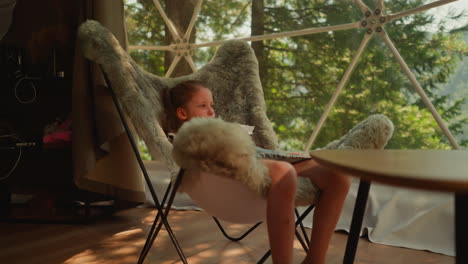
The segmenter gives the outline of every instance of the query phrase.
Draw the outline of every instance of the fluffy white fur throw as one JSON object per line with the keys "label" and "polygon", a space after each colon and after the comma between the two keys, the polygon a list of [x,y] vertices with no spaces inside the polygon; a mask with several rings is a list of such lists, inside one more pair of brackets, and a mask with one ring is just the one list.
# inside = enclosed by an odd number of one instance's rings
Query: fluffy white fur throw
{"label": "fluffy white fur throw", "polygon": [[[268,192],[270,181],[267,169],[257,158],[254,143],[245,130],[237,124],[213,118],[197,118],[185,123],[180,129],[173,143],[173,157],[177,164],[186,169],[197,171],[211,172],[226,177],[230,177],[240,181],[259,194],[265,196]],[[370,148],[379,149],[383,148],[391,137],[394,129],[393,124],[386,116],[379,114],[370,116],[350,130],[348,134],[324,147],[324,149],[348,148]],[[314,203],[317,197],[316,190],[308,178],[299,177],[296,194],[296,205],[306,205]],[[196,180],[196,172],[183,179],[182,189],[189,188]]]}
{"label": "fluffy white fur throw", "polygon": [[[195,118],[190,121],[185,123],[179,130],[173,142],[173,158],[181,167],[195,171],[209,172],[220,175],[233,178],[242,181],[255,191],[265,195],[265,186],[269,184],[268,170],[256,157],[255,145],[250,136],[240,125],[213,118]],[[183,181],[181,190],[188,187],[192,181],[197,180],[192,178],[188,178]]]}

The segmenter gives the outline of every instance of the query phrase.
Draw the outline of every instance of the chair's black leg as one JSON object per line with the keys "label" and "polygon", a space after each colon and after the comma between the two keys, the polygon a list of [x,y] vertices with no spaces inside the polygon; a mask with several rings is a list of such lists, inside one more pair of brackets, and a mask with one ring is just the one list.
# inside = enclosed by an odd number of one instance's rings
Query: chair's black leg
{"label": "chair's black leg", "polygon": [[242,235],[238,237],[233,237],[227,234],[227,233],[222,225],[216,217],[212,216],[212,217],[221,231],[223,235],[227,238],[232,241],[239,241],[243,239],[245,237],[251,232],[259,226],[262,222],[259,222],[257,223],[249,229]]}
{"label": "chair's black leg", "polygon": [[152,242],[149,242],[153,240],[153,236],[156,225],[159,221],[159,211],[158,211],[147,237],[147,238],[140,254],[139,259],[137,263],[142,263],[148,252],[152,244]]}
{"label": "chair's black leg", "polygon": [[301,235],[297,230],[298,229],[295,229],[295,233],[296,237],[300,243],[303,248],[305,252],[307,252],[309,248],[308,249],[308,245],[305,242]]}
{"label": "chair's black leg", "polygon": [[[136,143],[130,131],[127,123],[117,99],[115,94],[113,90],[107,75],[101,67],[102,72],[105,80],[108,86],[113,99],[114,104],[119,115],[132,148],[149,189],[152,197],[154,201],[156,209],[158,210],[157,217],[161,214],[161,222],[165,227],[171,240],[177,251],[182,261],[186,264],[186,259],[184,254],[163,212],[161,204],[160,204],[148,174],[142,160]],[[148,245],[148,249],[150,247],[152,243]],[[148,251],[144,247],[143,251]],[[141,263],[144,259],[144,256],[141,261]],[[159,231],[158,229],[155,230]]]}
{"label": "chair's black leg", "polygon": [[310,205],[296,220],[295,226],[296,224],[296,226],[300,224],[298,223],[302,223],[302,222],[308,214],[312,211],[315,206],[316,205]]}
{"label": "chair's black leg", "polygon": [[[138,263],[140,263],[144,260],[145,256],[148,254],[150,247],[150,243],[152,246],[153,240],[154,242],[155,236],[153,239],[155,229],[157,224],[159,220],[159,210],[154,220],[144,245],[141,253],[139,259]],[[172,185],[172,180],[168,185],[165,192],[164,197],[161,204],[164,205],[170,192]]]}
{"label": "chair's black leg", "polygon": [[[225,229],[222,225],[220,221],[214,216],[212,216],[212,217],[222,233],[226,238],[232,241],[239,241],[246,237],[246,236],[258,227],[262,222],[257,223],[245,232],[245,233],[238,237],[233,237],[228,234],[227,233]],[[299,224],[300,225],[305,238],[305,243],[302,239],[301,235],[297,232],[296,231],[296,236],[304,248],[305,251],[309,250],[307,245],[310,243],[304,226],[301,221]],[[306,215],[314,208],[314,205],[311,205],[311,208],[305,211],[305,216],[301,218],[296,208],[295,212],[297,217],[297,218],[303,220]]]}
{"label": "chair's black leg", "polygon": [[[299,224],[300,230],[301,228],[302,236],[304,237],[304,241],[305,239],[308,245],[309,243],[309,239],[307,234],[305,230],[305,228],[302,222]],[[296,207],[295,212],[296,219],[297,218],[301,217],[300,216],[299,212]]]}
{"label": "chair's black leg", "polygon": [[299,233],[295,229],[296,236],[303,248],[306,252],[309,250],[310,241],[304,227],[303,222],[303,221],[305,218],[312,210],[315,206],[316,205],[312,204],[300,215],[299,214],[297,210],[298,209],[295,209],[296,217],[297,217],[295,225],[296,229],[298,225],[300,225],[303,233],[304,239],[305,237],[306,242],[303,241]]}
{"label": "chair's black leg", "polygon": [[257,264],[261,264],[265,262],[269,257],[271,254],[271,250],[268,250],[264,255],[257,263]]}
{"label": "chair's black leg", "polygon": [[[306,232],[303,222],[301,221],[299,224],[300,227],[304,238],[306,243],[307,244],[305,245],[310,245],[310,242],[309,237]],[[297,209],[295,209],[296,218],[300,218],[300,215]],[[314,205],[313,205],[309,205],[312,206],[313,209]],[[308,246],[307,247],[308,250]]]}
{"label": "chair's black leg", "polygon": [[[174,186],[171,191],[164,215],[161,219],[167,219],[167,217],[169,213],[176,194],[184,173],[184,169],[181,169],[178,175],[175,183]],[[162,228],[163,222],[159,222],[159,223],[155,230],[153,234],[150,233],[147,240],[148,244],[148,246],[145,251],[142,251],[138,262],[139,264],[142,263],[148,253],[150,248],[158,234],[161,228]],[[187,263],[186,257],[184,256],[182,251],[181,261],[185,264]],[[157,222],[159,217],[159,212],[155,220],[155,224]]]}
{"label": "chair's black leg", "polygon": [[[157,215],[154,220],[151,228],[148,234],[148,236],[145,242],[144,246],[140,255],[140,259],[142,256],[146,256],[150,248],[149,245],[151,240],[152,241],[154,241],[155,238],[150,238],[153,236],[156,225],[158,223],[159,219],[159,213],[158,211]],[[166,201],[172,186],[172,181],[170,181],[167,187],[163,198],[161,204],[163,207],[166,203]],[[153,242],[151,242],[152,245]]]}
{"label": "chair's black leg", "polygon": [[343,264],[353,264],[354,260],[359,238],[364,214],[367,202],[370,186],[370,182],[360,180],[360,182],[357,195],[351,224],[350,231],[347,242]]}

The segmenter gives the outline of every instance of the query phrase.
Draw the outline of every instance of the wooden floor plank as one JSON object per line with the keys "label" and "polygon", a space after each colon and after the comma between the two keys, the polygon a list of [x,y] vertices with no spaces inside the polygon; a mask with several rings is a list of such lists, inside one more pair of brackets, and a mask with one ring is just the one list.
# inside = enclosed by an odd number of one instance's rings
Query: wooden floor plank
{"label": "wooden floor plank", "polygon": [[[25,264],[37,263],[54,264],[62,263],[73,264],[119,264],[136,263],[155,215],[155,210],[151,208],[133,208],[116,213],[110,219],[104,219],[88,224],[28,224],[0,223],[0,263]],[[221,233],[210,216],[203,212],[185,211],[172,211],[169,220],[174,231],[190,263],[216,264],[221,263],[230,264],[255,263],[265,252],[268,248],[268,242],[266,229],[264,225],[240,242],[230,242]],[[453,257],[428,252],[381,245],[370,243],[365,239],[361,239],[359,245],[355,263],[360,264],[377,263],[381,264],[408,263],[424,263],[451,264],[455,262]],[[166,232],[162,230],[151,250],[145,263],[159,263],[164,264],[179,263],[177,254]],[[347,235],[342,233],[334,233],[327,258],[327,263],[334,264],[341,263],[345,246]],[[234,234],[239,234],[249,226],[242,225],[227,224],[228,230]],[[300,244],[295,242],[295,263],[300,263],[305,254],[302,250]]]}

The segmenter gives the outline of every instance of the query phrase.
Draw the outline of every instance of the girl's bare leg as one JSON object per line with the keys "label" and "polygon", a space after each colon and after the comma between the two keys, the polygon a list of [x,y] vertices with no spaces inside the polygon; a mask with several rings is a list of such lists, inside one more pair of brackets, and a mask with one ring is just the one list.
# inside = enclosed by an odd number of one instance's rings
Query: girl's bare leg
{"label": "girl's bare leg", "polygon": [[296,190],[297,175],[294,168],[291,164],[281,161],[263,160],[264,164],[268,167],[271,180],[267,203],[267,224],[269,239],[272,255],[273,263],[282,264],[287,264],[292,263],[293,259],[294,222],[295,194]]}
{"label": "girl's bare leg", "polygon": [[294,165],[299,175],[310,178],[311,180],[321,191],[320,197],[316,205],[313,220],[310,249],[303,263],[321,264],[325,263],[326,255],[330,242],[343,207],[344,202],[350,186],[350,177],[327,169],[321,166],[312,160],[308,160]]}

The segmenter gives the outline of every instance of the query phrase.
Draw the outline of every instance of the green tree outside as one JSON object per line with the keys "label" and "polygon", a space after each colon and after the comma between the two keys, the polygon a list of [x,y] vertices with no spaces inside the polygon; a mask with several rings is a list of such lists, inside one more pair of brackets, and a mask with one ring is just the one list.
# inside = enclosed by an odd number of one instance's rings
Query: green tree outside
{"label": "green tree outside", "polygon": [[[264,41],[264,62],[260,65],[264,74],[262,81],[269,115],[284,149],[302,149],[350,62],[365,33],[363,29],[355,29]],[[381,39],[375,35],[366,48],[348,82],[331,112],[313,147],[320,147],[339,137],[369,115],[375,113],[384,113],[395,123],[395,132],[387,148],[400,149],[447,149],[451,148],[432,116],[422,103],[405,75]],[[444,25],[449,19],[440,22],[434,34],[433,17],[427,13],[419,13],[394,21],[384,27],[402,56],[454,134],[460,136],[467,119],[462,107],[467,94],[452,98],[441,91],[443,84],[447,82],[461,60],[468,53],[468,49],[461,32],[448,32]],[[290,0],[278,1],[264,0],[264,26],[265,34],[348,23],[363,19],[360,10],[350,1],[312,1]],[[196,24],[197,29],[196,42],[204,42],[248,35],[251,15],[250,2],[229,0],[221,4],[216,1],[205,1]],[[151,0],[126,2],[127,22],[130,44],[160,44],[164,37],[164,25]],[[147,70],[158,75],[163,75],[164,55],[151,52],[131,51],[132,57]],[[387,13],[392,13],[423,5],[423,0],[409,1],[386,1]],[[194,58],[198,66],[208,62],[214,53],[214,48],[198,50]],[[468,146],[467,138],[460,138],[459,145]],[[373,8],[373,1],[366,1],[367,6]]]}

